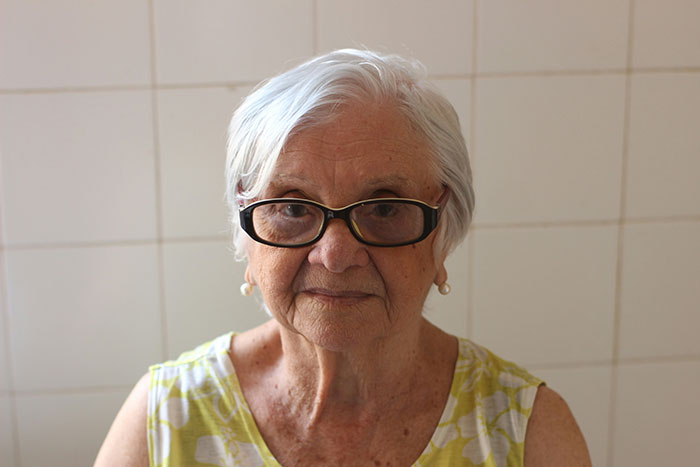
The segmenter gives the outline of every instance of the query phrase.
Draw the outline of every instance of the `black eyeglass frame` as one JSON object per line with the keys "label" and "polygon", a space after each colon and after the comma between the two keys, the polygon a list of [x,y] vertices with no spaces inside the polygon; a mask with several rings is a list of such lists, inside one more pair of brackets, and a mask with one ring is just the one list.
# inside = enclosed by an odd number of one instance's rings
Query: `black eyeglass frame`
{"label": "black eyeglass frame", "polygon": [[[239,211],[240,226],[253,240],[266,245],[285,248],[299,248],[311,245],[320,240],[324,234],[330,221],[334,219],[344,220],[355,239],[364,244],[379,247],[396,247],[409,245],[417,243],[428,237],[437,227],[443,205],[442,200],[446,196],[442,195],[439,204],[434,206],[419,200],[404,198],[374,198],[353,203],[342,208],[335,209],[311,200],[295,198],[274,198],[257,201]],[[357,207],[366,205],[387,203],[388,202],[399,202],[420,207],[423,213],[423,230],[421,235],[415,239],[398,243],[386,244],[369,241],[363,238],[361,234],[357,232],[350,217],[350,211]],[[253,210],[257,207],[280,202],[284,203],[303,204],[319,208],[324,213],[323,222],[316,236],[309,241],[297,244],[280,244],[266,240],[258,236],[254,229],[252,217]]]}

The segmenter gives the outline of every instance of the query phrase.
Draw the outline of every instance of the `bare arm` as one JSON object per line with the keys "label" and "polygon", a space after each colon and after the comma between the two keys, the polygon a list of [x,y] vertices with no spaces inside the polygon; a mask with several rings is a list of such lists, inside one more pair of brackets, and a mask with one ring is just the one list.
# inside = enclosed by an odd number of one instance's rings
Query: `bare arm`
{"label": "bare arm", "polygon": [[524,467],[545,467],[552,466],[591,467],[591,461],[585,441],[576,421],[567,404],[559,394],[545,386],[541,386],[538,390],[533,407],[533,411],[528,423],[525,440]]}
{"label": "bare arm", "polygon": [[138,467],[149,465],[146,423],[149,382],[149,374],[145,374],[137,383],[117,415],[98,454],[94,467],[107,467],[111,466]]}

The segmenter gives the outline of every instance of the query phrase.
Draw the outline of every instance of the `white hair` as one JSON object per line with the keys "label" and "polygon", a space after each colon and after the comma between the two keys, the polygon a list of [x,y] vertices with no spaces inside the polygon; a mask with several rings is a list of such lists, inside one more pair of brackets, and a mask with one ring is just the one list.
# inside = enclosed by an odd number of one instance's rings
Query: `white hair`
{"label": "white hair", "polygon": [[279,156],[288,139],[294,134],[307,128],[325,123],[332,119],[338,106],[350,102],[385,102],[395,104],[407,119],[424,137],[431,152],[429,156],[439,182],[449,188],[450,194],[438,226],[435,243],[436,258],[446,257],[465,237],[473,216],[475,202],[468,153],[457,115],[452,106],[428,81],[425,69],[420,62],[393,55],[382,55],[367,50],[343,49],[320,56],[261,83],[242,103],[234,113],[229,127],[226,166],[226,198],[229,208],[236,259],[246,259],[245,244],[247,236],[239,226],[239,209],[242,204],[259,196],[267,187]]}

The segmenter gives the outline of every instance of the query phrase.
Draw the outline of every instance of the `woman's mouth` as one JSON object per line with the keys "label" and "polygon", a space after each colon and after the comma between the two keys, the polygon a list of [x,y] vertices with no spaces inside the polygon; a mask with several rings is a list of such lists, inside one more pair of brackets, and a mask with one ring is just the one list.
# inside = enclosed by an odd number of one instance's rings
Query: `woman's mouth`
{"label": "woman's mouth", "polygon": [[344,290],[321,288],[310,288],[301,292],[316,300],[326,303],[338,305],[353,305],[365,300],[372,296],[371,294],[358,290]]}

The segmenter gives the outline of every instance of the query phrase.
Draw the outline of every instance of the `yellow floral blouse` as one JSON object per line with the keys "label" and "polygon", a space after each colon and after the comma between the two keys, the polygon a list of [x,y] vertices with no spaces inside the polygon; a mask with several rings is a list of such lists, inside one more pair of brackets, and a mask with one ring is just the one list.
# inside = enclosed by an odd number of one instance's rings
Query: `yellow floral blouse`
{"label": "yellow floral blouse", "polygon": [[[279,466],[263,439],[249,410],[228,354],[233,333],[229,333],[183,354],[176,360],[150,367],[150,384],[147,422],[150,466]],[[438,426],[415,466],[522,466],[525,432],[537,389],[542,382],[514,364],[501,359],[482,347],[466,339],[459,339],[459,353],[449,397]]]}

